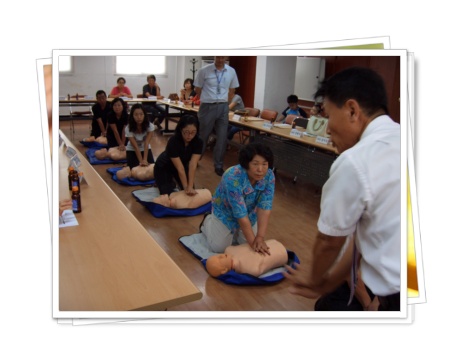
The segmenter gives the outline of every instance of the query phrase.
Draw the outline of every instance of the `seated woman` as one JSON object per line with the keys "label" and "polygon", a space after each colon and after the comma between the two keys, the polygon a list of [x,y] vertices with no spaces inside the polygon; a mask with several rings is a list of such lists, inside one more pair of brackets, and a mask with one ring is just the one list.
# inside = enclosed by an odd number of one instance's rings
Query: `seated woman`
{"label": "seated woman", "polygon": [[110,159],[116,161],[125,160],[126,158],[126,150],[122,151],[117,147],[112,147],[114,148],[109,148],[109,150],[105,148],[100,149],[95,151],[95,157],[99,160]]}
{"label": "seated woman", "polygon": [[195,195],[188,195],[185,191],[173,192],[169,195],[165,194],[159,196],[153,199],[153,202],[173,209],[196,208],[201,206],[211,201],[212,197],[211,192],[207,189],[197,189]]}
{"label": "seated woman", "polygon": [[91,137],[85,138],[82,140],[85,142],[96,142],[102,144],[107,144],[107,138],[104,136],[100,136],[96,138],[93,136],[89,136]]}
{"label": "seated woman", "polygon": [[230,246],[226,248],[224,253],[212,256],[207,259],[206,268],[209,274],[215,278],[232,270],[238,273],[246,273],[258,277],[272,269],[285,265],[288,261],[288,256],[286,248],[277,240],[271,239],[266,242],[271,254],[262,254],[253,250],[251,246],[247,243],[235,246]]}
{"label": "seated woman", "polygon": [[187,104],[193,99],[196,94],[194,90],[193,81],[191,78],[187,78],[184,82],[183,87],[184,88],[180,90],[180,95],[179,100]]}
{"label": "seated woman", "polygon": [[124,167],[120,170],[116,172],[116,176],[119,180],[123,180],[125,178],[131,178],[136,179],[140,181],[148,181],[154,179],[154,164],[150,164],[147,166],[138,166],[134,167],[130,170],[129,166]]}
{"label": "seated woman", "polygon": [[130,90],[127,86],[125,86],[126,81],[124,77],[119,77],[117,80],[117,86],[113,87],[113,88],[110,93],[109,98],[123,97],[132,98],[133,98],[133,96]]}

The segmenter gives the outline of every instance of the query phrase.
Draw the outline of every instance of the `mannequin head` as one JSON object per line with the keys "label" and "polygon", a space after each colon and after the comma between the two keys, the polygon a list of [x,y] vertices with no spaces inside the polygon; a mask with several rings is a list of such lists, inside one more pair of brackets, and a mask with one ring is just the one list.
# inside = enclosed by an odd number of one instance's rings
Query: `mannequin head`
{"label": "mannequin head", "polygon": [[233,269],[233,261],[231,257],[227,254],[217,254],[219,255],[214,255],[208,258],[206,264],[206,268],[209,274],[214,277],[217,277],[228,272]]}
{"label": "mannequin head", "polygon": [[103,160],[107,158],[108,156],[108,150],[106,148],[102,148],[95,151],[95,157],[99,160]]}
{"label": "mannequin head", "polygon": [[129,167],[127,166],[126,166],[116,172],[116,175],[117,179],[122,180],[125,178],[131,177],[131,171]]}

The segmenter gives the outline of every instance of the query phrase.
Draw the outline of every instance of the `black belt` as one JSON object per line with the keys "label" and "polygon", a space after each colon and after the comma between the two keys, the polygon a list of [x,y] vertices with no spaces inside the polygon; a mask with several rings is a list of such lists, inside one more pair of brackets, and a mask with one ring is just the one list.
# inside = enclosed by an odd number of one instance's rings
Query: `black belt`
{"label": "black belt", "polygon": [[213,102],[211,103],[203,103],[206,104],[225,104],[228,102]]}
{"label": "black belt", "polygon": [[380,304],[379,310],[386,311],[400,311],[400,294],[399,292],[394,294],[386,296],[378,296],[378,297]]}

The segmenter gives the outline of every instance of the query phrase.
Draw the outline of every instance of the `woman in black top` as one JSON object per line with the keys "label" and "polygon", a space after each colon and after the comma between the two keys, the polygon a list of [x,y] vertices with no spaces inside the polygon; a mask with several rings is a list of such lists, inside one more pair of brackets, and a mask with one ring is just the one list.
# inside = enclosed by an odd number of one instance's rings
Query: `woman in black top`
{"label": "woman in black top", "polygon": [[184,87],[180,91],[180,101],[187,103],[192,100],[196,94],[194,90],[193,81],[191,78],[187,78],[184,82]]}
{"label": "woman in black top", "polygon": [[175,133],[168,141],[165,151],[160,154],[156,161],[154,172],[154,178],[161,194],[169,194],[173,192],[177,185],[189,195],[194,195],[197,193],[194,188],[194,181],[197,165],[201,155],[203,142],[199,137],[198,133],[199,129],[199,123],[197,117],[193,115],[187,114],[182,116],[175,129]]}
{"label": "woman in black top", "polygon": [[127,105],[123,99],[116,97],[112,102],[112,110],[108,116],[108,125],[107,134],[108,148],[117,147],[121,151],[125,151],[126,139],[124,129],[128,122]]}

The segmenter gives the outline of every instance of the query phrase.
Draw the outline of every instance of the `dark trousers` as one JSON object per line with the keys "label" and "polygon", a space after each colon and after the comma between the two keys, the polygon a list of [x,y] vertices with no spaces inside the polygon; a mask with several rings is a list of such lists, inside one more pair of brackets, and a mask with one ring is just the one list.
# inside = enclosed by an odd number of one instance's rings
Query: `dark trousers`
{"label": "dark trousers", "polygon": [[[352,301],[349,306],[348,303],[350,296],[350,288],[348,282],[345,282],[334,291],[319,298],[315,305],[315,311],[363,311],[363,307],[356,297],[353,297]],[[400,311],[400,292],[387,296],[378,296],[380,303],[378,311]],[[372,301],[375,296],[370,289],[366,285],[366,289]]]}
{"label": "dark trousers", "polygon": [[[156,166],[154,170],[154,178],[157,186],[161,195],[166,194],[170,195],[174,191],[176,187],[183,189],[177,170],[169,167],[158,167]],[[188,170],[186,167],[185,170],[186,174],[188,174]]]}
{"label": "dark trousers", "polygon": [[156,117],[159,124],[163,121],[166,116],[166,111],[164,107],[160,105],[156,104],[156,105],[147,106],[146,105],[145,110],[153,115],[149,116],[149,120],[152,124],[154,121]]}
{"label": "dark trousers", "polygon": [[[350,288],[348,282],[345,282],[341,285],[335,290],[319,298],[315,305],[315,311],[363,311],[363,306],[354,296],[349,306],[348,303],[350,296]],[[366,287],[367,291],[372,300],[374,298],[374,294]]]}
{"label": "dark trousers", "polygon": [[[135,151],[126,151],[127,161],[127,166],[131,169],[139,165],[139,162]],[[148,153],[147,160],[149,164],[155,163],[154,160],[154,158],[151,149],[148,149]],[[144,156],[144,151],[141,151],[141,155]]]}
{"label": "dark trousers", "polygon": [[400,311],[400,294],[399,292],[388,296],[378,296],[380,302],[379,311]]}

